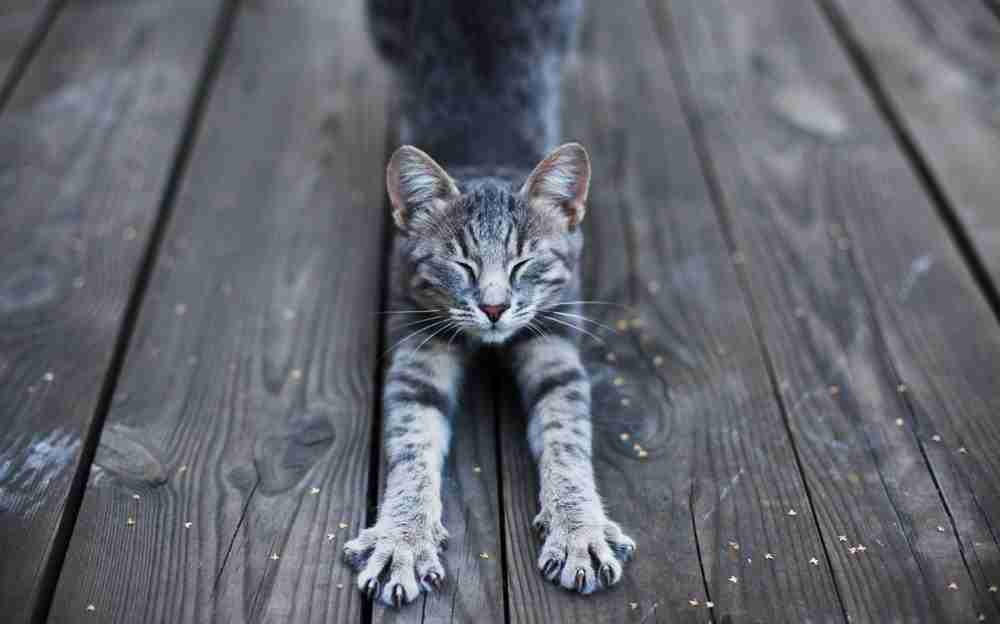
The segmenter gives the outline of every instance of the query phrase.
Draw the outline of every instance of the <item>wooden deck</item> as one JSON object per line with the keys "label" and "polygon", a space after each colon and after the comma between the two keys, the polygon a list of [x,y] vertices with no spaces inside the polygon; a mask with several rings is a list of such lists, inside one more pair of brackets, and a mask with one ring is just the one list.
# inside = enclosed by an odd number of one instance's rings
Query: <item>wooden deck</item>
{"label": "wooden deck", "polygon": [[373,518],[379,491],[378,405],[385,252],[390,229],[381,177],[399,116],[392,78],[370,48],[359,0],[8,0],[0,9],[0,619],[7,623],[553,622],[1000,622],[1000,4],[995,0],[661,0],[590,3],[577,51],[565,70],[564,135],[588,145],[595,164],[585,269],[589,298],[619,302],[626,308],[595,306],[602,342],[584,341],[595,384],[597,473],[610,510],[640,545],[621,585],[603,594],[579,598],[545,583],[535,569],[536,477],[507,379],[478,374],[468,383],[445,479],[445,521],[452,534],[446,590],[398,613],[365,604],[340,556],[341,544]]}

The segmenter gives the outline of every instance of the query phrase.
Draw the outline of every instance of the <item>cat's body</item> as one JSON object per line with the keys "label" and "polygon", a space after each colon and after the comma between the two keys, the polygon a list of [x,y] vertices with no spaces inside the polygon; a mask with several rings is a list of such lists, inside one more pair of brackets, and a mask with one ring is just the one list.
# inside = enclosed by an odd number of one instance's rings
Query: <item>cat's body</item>
{"label": "cat's body", "polygon": [[591,461],[590,385],[575,342],[579,326],[579,260],[583,242],[580,230],[590,179],[589,157],[581,146],[569,143],[545,155],[558,139],[559,66],[572,38],[579,0],[513,0],[503,3],[439,0],[414,3],[370,0],[371,27],[381,51],[397,64],[403,89],[403,139],[433,153],[443,167],[422,151],[405,145],[394,153],[387,171],[387,186],[398,231],[393,247],[389,334],[393,349],[386,376],[383,405],[387,483],[376,524],[346,545],[345,556],[359,571],[358,586],[371,597],[398,606],[438,587],[446,575],[437,553],[448,534],[441,522],[441,474],[450,439],[450,418],[470,354],[480,348],[499,349],[510,366],[529,415],[528,438],[541,476],[540,509],[536,522],[546,539],[538,561],[543,576],[585,594],[616,583],[636,545],[605,514],[596,489]]}

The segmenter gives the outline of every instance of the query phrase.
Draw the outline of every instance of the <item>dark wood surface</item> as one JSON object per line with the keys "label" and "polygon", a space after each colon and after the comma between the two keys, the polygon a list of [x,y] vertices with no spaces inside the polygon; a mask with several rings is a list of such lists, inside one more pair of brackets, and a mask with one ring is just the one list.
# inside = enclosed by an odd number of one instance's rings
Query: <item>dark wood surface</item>
{"label": "dark wood surface", "polygon": [[977,0],[881,0],[877,1],[827,0],[851,41],[872,71],[877,86],[898,117],[900,125],[925,162],[994,282],[994,288],[1000,286],[1000,185],[996,165],[1000,152],[1000,94],[1000,6]]}
{"label": "dark wood surface", "polygon": [[22,70],[30,60],[31,56],[46,33],[55,9],[60,0],[41,1],[37,0],[9,0],[0,5],[0,108],[14,88]]}
{"label": "dark wood surface", "polygon": [[592,2],[566,98],[567,135],[588,144],[596,164],[589,214],[588,246],[590,298],[628,303],[628,310],[605,306],[585,307],[588,313],[617,332],[601,332],[605,346],[583,337],[595,383],[595,447],[598,480],[610,512],[638,543],[638,552],[618,589],[583,599],[544,583],[536,571],[537,545],[528,528],[537,506],[534,472],[511,408],[502,424],[505,514],[510,556],[508,579],[512,622],[591,621],[612,622],[737,621],[829,621],[841,618],[841,609],[792,450],[750,322],[750,318],[663,55],[645,7]]}
{"label": "dark wood surface", "polygon": [[5,562],[0,567],[0,600],[6,622],[26,622],[48,597],[70,531],[82,481],[92,449],[99,408],[129,300],[157,215],[209,50],[220,2],[72,2],[63,10],[16,86],[0,118],[0,409],[4,425],[0,438],[0,546]]}
{"label": "dark wood surface", "polygon": [[79,622],[91,603],[103,622],[343,622],[359,620],[362,600],[340,555],[344,539],[364,524],[374,403],[385,220],[378,171],[384,163],[389,94],[362,26],[359,1],[347,7],[319,0],[290,6],[282,1],[252,3],[237,15],[149,285],[108,419],[53,605],[51,622]]}
{"label": "dark wood surface", "polygon": [[989,406],[997,396],[992,380],[1000,373],[1000,328],[920,185],[816,7],[790,0],[764,0],[741,10],[711,1],[675,1],[661,14],[683,59],[692,108],[743,262],[763,339],[776,377],[847,614],[855,621],[913,620],[964,621],[997,617],[996,598],[987,591],[1000,560],[990,528],[996,525],[996,464],[987,450],[1000,442]]}
{"label": "dark wood surface", "polygon": [[578,46],[566,66],[563,136],[587,144],[595,166],[586,230],[585,298],[613,304],[584,306],[594,339],[582,338],[594,385],[596,474],[610,513],[640,545],[618,588],[582,598],[543,582],[534,566],[540,545],[529,529],[537,508],[537,480],[512,382],[486,357],[466,385],[444,480],[445,522],[451,532],[445,589],[399,612],[365,605],[339,550],[375,513],[379,495],[378,398],[388,228],[382,178],[398,106],[391,75],[371,50],[361,0],[86,1],[14,2],[0,7],[0,547],[0,600],[7,622],[105,622],[881,622],[1000,621],[1000,389],[1000,326],[995,315],[1000,256],[993,164],[1000,161],[996,109],[1000,8],[994,0],[818,0],[589,2]]}

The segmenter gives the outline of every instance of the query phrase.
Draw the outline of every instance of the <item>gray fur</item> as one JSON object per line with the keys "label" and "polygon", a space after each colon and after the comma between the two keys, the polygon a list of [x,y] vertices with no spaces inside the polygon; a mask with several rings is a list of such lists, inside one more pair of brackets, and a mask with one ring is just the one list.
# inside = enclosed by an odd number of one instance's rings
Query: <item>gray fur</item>
{"label": "gray fur", "polygon": [[582,145],[566,144],[545,155],[544,148],[559,135],[555,111],[559,64],[572,35],[577,0],[513,0],[504,4],[433,0],[413,6],[371,0],[372,29],[381,50],[401,66],[408,138],[443,160],[443,167],[421,150],[406,145],[395,152],[387,168],[387,187],[398,232],[393,245],[389,337],[393,346],[384,389],[384,445],[388,475],[376,524],[345,545],[345,557],[359,570],[358,587],[383,603],[400,605],[438,587],[446,574],[437,554],[447,536],[441,517],[441,472],[451,436],[450,423],[462,372],[472,353],[481,348],[500,349],[510,363],[529,415],[528,440],[541,472],[540,510],[535,522],[546,538],[537,563],[543,575],[566,588],[586,594],[617,583],[635,545],[606,514],[597,492],[591,458],[590,384],[575,342],[583,326],[578,316],[579,262],[583,241],[578,225],[584,214],[590,179],[590,162]]}

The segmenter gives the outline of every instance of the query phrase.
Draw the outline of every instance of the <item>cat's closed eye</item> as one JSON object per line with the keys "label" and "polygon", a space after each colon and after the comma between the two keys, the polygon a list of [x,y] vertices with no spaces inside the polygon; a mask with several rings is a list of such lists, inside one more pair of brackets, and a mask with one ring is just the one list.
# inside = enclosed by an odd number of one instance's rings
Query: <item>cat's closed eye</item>
{"label": "cat's closed eye", "polygon": [[469,279],[470,283],[475,283],[477,278],[475,267],[470,264],[466,262],[460,261],[455,261],[455,264],[462,268],[467,275]]}
{"label": "cat's closed eye", "polygon": [[531,258],[526,258],[514,264],[511,268],[509,273],[509,277],[511,281],[515,280],[519,271],[525,267],[531,260]]}

